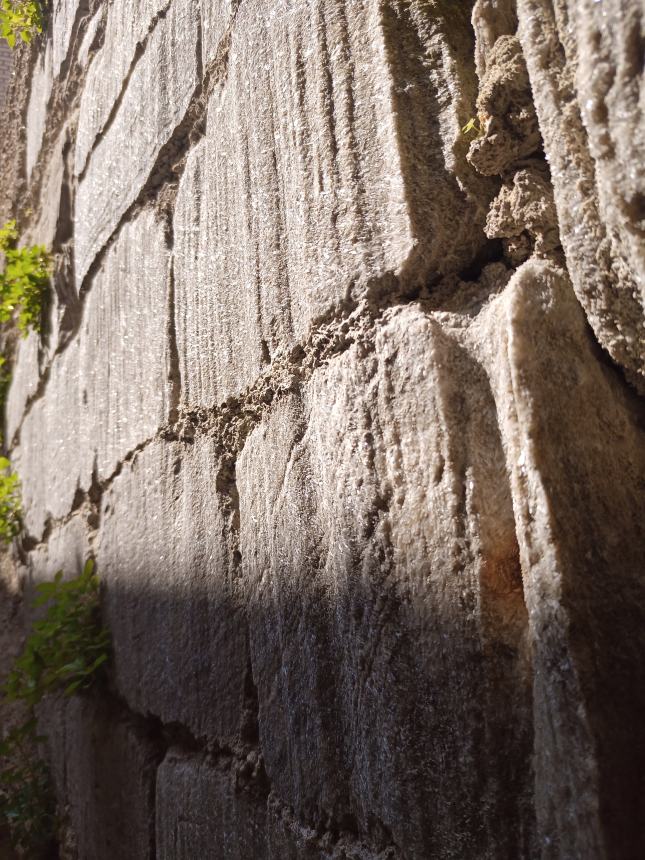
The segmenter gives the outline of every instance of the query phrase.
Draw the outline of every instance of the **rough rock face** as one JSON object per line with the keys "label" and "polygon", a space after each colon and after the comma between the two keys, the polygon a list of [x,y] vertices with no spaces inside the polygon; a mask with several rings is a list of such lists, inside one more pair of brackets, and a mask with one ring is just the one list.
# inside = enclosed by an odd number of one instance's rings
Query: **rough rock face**
{"label": "rough rock face", "polygon": [[[42,42],[19,54],[5,132],[3,203],[30,240],[46,242],[58,256],[45,333],[17,344],[4,433],[22,483],[25,531],[14,550],[26,587],[63,567],[71,577],[90,554],[97,559],[114,647],[110,689],[42,710],[59,800],[68,813],[69,854],[83,860],[309,858],[635,860],[645,852],[645,594],[644,295],[645,277],[642,75],[645,9],[638,0],[295,0],[111,0],[56,0]],[[475,134],[460,131],[476,115]]]}

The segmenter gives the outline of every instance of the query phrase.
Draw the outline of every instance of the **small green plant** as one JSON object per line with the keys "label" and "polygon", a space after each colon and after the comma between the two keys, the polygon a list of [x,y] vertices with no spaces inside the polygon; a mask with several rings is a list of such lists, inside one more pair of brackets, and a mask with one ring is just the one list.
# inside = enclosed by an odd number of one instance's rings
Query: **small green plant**
{"label": "small green plant", "polygon": [[18,38],[26,43],[30,43],[35,33],[41,33],[43,25],[42,7],[38,0],[1,0],[0,7],[0,34],[6,41],[10,47],[14,47]]}
{"label": "small green plant", "polygon": [[20,855],[35,858],[45,856],[54,841],[57,823],[55,801],[49,770],[45,762],[34,755],[34,750],[41,739],[37,738],[34,730],[28,731],[22,727],[9,735],[0,747],[2,757],[9,757],[10,764],[0,772],[0,818],[4,818],[9,830],[13,847]]}
{"label": "small green plant", "polygon": [[0,540],[8,544],[19,532],[21,527],[21,511],[20,484],[17,474],[11,471],[11,464],[7,457],[0,457]]}
{"label": "small green plant", "polygon": [[477,117],[471,117],[461,130],[464,135],[468,135],[474,133],[476,139],[484,134],[484,130],[481,123]]}
{"label": "small green plant", "polygon": [[42,308],[50,280],[51,256],[45,247],[40,245],[23,248],[17,247],[18,237],[16,222],[12,220],[7,222],[0,230],[0,251],[4,253],[5,263],[4,271],[0,275],[0,323],[9,321],[17,313],[16,320],[19,331],[24,337],[30,328],[39,332],[41,327],[41,316]]}
{"label": "small green plant", "polygon": [[110,639],[109,634],[100,621],[98,576],[94,572],[94,562],[88,559],[80,576],[65,582],[61,570],[56,574],[53,581],[39,584],[36,588],[38,595],[34,606],[50,605],[44,618],[34,623],[32,632],[4,687],[5,696],[11,700],[22,700],[32,707],[38,704],[46,694],[58,692],[68,695],[90,686],[96,679],[97,674],[108,659]]}
{"label": "small green plant", "polygon": [[55,803],[47,764],[35,754],[42,739],[37,736],[36,706],[47,696],[59,694],[67,696],[88,688],[100,678],[110,654],[110,635],[101,622],[99,581],[92,560],[88,560],[80,577],[63,582],[62,571],[57,572],[53,581],[37,585],[36,606],[48,605],[44,617],[33,624],[32,631],[3,688],[5,699],[26,704],[27,716],[23,723],[9,733],[0,746],[0,756],[7,762],[0,774],[0,818],[4,818],[9,828],[14,846],[23,853],[39,856],[52,841],[56,827]]}

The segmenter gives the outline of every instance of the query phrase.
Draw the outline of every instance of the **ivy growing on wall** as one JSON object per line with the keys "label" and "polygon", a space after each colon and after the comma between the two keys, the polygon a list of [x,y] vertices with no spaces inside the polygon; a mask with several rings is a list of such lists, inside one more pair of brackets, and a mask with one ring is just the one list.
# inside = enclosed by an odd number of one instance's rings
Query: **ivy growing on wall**
{"label": "ivy growing on wall", "polygon": [[53,842],[57,825],[54,795],[48,767],[36,752],[43,739],[38,736],[36,708],[45,698],[58,695],[67,696],[88,689],[101,679],[110,653],[110,635],[101,622],[99,580],[94,571],[94,562],[88,559],[80,576],[64,582],[62,571],[57,572],[53,581],[37,585],[36,607],[47,607],[44,616],[33,624],[31,633],[2,690],[5,699],[24,704],[26,711],[25,720],[7,735],[0,745],[0,759],[4,763],[0,773],[0,816],[8,826],[14,847],[27,857],[42,857]]}
{"label": "ivy growing on wall", "polygon": [[0,324],[14,319],[20,332],[25,337],[30,329],[39,332],[41,328],[42,309],[50,281],[51,256],[45,247],[41,245],[18,247],[18,235],[16,222],[12,220],[7,222],[0,230],[0,249],[4,256],[4,268],[0,275]]}
{"label": "ivy growing on wall", "polygon": [[0,540],[8,544],[19,532],[21,527],[20,483],[17,474],[11,470],[11,462],[5,457],[0,457]]}
{"label": "ivy growing on wall", "polygon": [[18,39],[26,43],[30,43],[34,35],[42,32],[43,24],[43,17],[41,4],[36,0],[1,0],[0,7],[0,34],[6,41],[10,47],[14,48]]}

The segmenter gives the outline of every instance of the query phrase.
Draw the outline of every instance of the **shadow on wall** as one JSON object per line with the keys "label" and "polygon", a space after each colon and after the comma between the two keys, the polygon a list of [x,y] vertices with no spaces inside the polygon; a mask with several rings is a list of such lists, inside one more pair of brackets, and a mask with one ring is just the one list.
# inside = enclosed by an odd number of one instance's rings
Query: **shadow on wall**
{"label": "shadow on wall", "polygon": [[[387,311],[374,327],[369,351],[357,342],[316,370],[300,388],[277,398],[224,470],[218,441],[198,428],[191,443],[156,439],[125,464],[92,513],[98,569],[105,585],[105,613],[114,638],[113,692],[101,700],[74,700],[46,718],[60,793],[69,799],[81,857],[246,858],[260,857],[635,858],[643,845],[642,775],[645,771],[645,639],[642,549],[642,409],[597,352],[563,272],[542,263],[524,266],[478,316],[467,339],[461,319],[449,330],[450,309],[417,302]],[[38,576],[83,559],[90,547],[81,510],[30,559]]]}
{"label": "shadow on wall", "polygon": [[[287,589],[244,613],[236,600],[213,589],[193,592],[107,589],[106,604],[117,639],[114,690],[91,698],[76,698],[44,715],[60,795],[71,800],[70,816],[82,857],[246,858],[323,857],[335,845],[350,857],[517,857],[562,856],[559,840],[581,836],[537,829],[529,657],[501,642],[483,641],[476,615],[466,604],[455,618],[385,582],[376,588],[357,580],[332,595],[321,585],[305,597]],[[622,664],[612,664],[613,683],[598,664],[594,668],[605,684],[596,714],[607,772],[599,775],[611,857],[637,858],[642,818],[624,819],[637,808],[641,791],[643,706],[639,664],[634,664],[625,635],[613,626],[613,609],[607,607],[593,619],[596,631],[608,620]],[[552,755],[576,728],[558,725],[581,708],[562,709],[558,687],[575,688],[564,654],[551,660],[550,677],[534,680],[538,719],[552,727],[554,738],[539,737],[537,755],[551,755],[550,785],[536,788],[561,799],[577,769],[584,770],[574,743],[558,762]],[[569,810],[596,827],[589,807],[596,795],[592,784],[588,796],[571,797]],[[297,582],[301,571],[283,571]],[[643,592],[631,595],[643,605]],[[186,713],[186,724],[172,718]]]}
{"label": "shadow on wall", "polygon": [[[383,857],[534,856],[535,827],[532,796],[530,678],[517,653],[499,643],[481,644],[474,612],[452,620],[409,598],[394,585],[384,590],[357,581],[333,598],[320,587],[302,601],[293,592],[276,595],[273,603],[252,606],[247,618],[235,600],[210,589],[203,593],[107,590],[106,599],[117,639],[114,691],[51,707],[42,720],[50,740],[59,795],[71,799],[71,819],[82,857],[150,857],[156,818],[156,857],[320,857],[337,841],[358,854],[359,848]],[[146,700],[165,716],[164,722],[145,708]],[[185,712],[188,726],[171,718]],[[203,729],[197,736],[189,721]]]}

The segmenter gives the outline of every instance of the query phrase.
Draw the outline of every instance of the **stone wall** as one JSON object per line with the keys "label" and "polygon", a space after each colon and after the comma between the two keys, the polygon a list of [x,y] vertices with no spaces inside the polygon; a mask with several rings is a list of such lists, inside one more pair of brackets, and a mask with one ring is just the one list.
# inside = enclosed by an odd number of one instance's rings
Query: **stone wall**
{"label": "stone wall", "polygon": [[68,812],[70,854],[85,860],[229,858],[456,858],[638,858],[645,848],[645,661],[643,331],[644,240],[643,5],[635,0],[365,0],[54,0],[43,40],[20,53],[4,127],[3,206],[18,217],[26,239],[50,245],[57,260],[45,334],[18,343],[4,432],[22,482],[25,530],[15,549],[26,591],[61,567],[73,576],[89,554],[97,559],[114,646],[110,690],[49,707],[44,715],[60,803]]}
{"label": "stone wall", "polygon": [[12,53],[8,46],[3,39],[0,43],[0,108],[4,107],[7,91],[10,84],[12,73]]}

